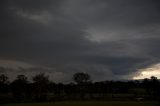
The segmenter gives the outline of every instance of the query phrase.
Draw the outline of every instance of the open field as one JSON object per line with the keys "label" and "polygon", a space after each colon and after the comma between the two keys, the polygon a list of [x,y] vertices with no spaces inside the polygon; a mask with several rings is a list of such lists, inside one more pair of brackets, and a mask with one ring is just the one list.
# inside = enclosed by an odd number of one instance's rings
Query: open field
{"label": "open field", "polygon": [[160,102],[155,102],[139,101],[141,102],[137,101],[133,101],[135,102],[131,101],[125,101],[127,102],[122,101],[124,102],[120,101],[114,101],[104,102],[106,101],[102,102],[104,101],[95,102],[89,101],[91,102],[64,102],[48,103],[28,103],[12,104],[1,104],[1,106],[160,106]]}

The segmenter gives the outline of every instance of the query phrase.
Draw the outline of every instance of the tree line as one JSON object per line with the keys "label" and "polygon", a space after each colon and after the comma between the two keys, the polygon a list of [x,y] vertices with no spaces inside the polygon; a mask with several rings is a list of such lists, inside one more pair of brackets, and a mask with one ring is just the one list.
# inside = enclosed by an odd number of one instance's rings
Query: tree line
{"label": "tree line", "polygon": [[142,80],[119,81],[106,81],[92,82],[89,74],[79,72],[81,73],[75,73],[72,78],[74,82],[75,83],[62,84],[64,83],[53,83],[55,82],[49,80],[49,76],[42,73],[35,75],[32,79],[32,81],[29,81],[27,77],[24,75],[18,75],[14,81],[10,82],[9,81],[7,76],[3,74],[0,75],[0,103],[17,102],[42,102],[49,101],[54,102],[52,101],[73,100],[143,100],[160,100],[160,82],[157,78],[153,76],[149,79],[146,78]]}

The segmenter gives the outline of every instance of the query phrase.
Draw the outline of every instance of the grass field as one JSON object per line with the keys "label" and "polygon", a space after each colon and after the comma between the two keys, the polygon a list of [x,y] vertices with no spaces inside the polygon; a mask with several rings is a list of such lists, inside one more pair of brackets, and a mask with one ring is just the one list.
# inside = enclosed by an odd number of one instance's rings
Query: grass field
{"label": "grass field", "polygon": [[131,102],[127,101],[127,102],[114,101],[110,102],[112,101],[108,102],[97,102],[93,101],[91,102],[65,102],[49,103],[28,103],[12,104],[0,104],[2,106],[160,106],[160,102],[149,102],[145,101],[141,102],[143,101],[139,102],[140,101]]}

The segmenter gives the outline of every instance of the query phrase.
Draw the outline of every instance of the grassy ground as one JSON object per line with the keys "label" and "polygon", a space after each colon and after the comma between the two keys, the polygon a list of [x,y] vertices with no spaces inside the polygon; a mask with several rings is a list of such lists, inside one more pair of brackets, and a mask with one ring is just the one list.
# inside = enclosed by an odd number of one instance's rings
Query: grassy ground
{"label": "grassy ground", "polygon": [[150,102],[144,101],[138,102],[140,101],[130,102],[131,101],[124,102],[116,101],[110,102],[112,101],[108,102],[97,102],[93,101],[91,102],[65,102],[49,103],[28,103],[12,104],[0,104],[2,106],[160,106],[160,102]]}

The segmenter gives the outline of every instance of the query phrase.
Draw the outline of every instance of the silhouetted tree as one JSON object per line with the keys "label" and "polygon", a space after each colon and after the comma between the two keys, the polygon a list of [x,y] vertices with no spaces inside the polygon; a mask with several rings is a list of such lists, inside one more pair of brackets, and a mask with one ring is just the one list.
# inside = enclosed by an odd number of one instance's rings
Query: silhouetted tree
{"label": "silhouetted tree", "polygon": [[40,74],[34,76],[33,79],[33,86],[34,90],[33,91],[34,95],[34,99],[36,99],[36,101],[42,101],[46,100],[46,95],[48,92],[49,91],[48,86],[50,82],[49,80],[49,76],[45,75],[44,73],[40,73]]}
{"label": "silhouetted tree", "polygon": [[77,84],[76,88],[80,94],[80,98],[83,99],[86,93],[89,93],[87,92],[89,87],[88,88],[88,84],[92,81],[90,79],[90,75],[89,75],[86,73],[76,73],[73,75],[73,79],[78,85]]}
{"label": "silhouetted tree", "polygon": [[73,76],[73,80],[78,84],[80,84],[90,82],[90,75],[89,75],[86,73],[75,73]]}
{"label": "silhouetted tree", "polygon": [[8,84],[9,84],[8,77],[6,75],[2,74],[0,76],[0,93],[4,93],[8,92],[9,89]]}
{"label": "silhouetted tree", "polygon": [[7,82],[8,84],[8,77],[6,75],[2,74],[0,76],[0,83],[6,84]]}
{"label": "silhouetted tree", "polygon": [[154,98],[160,97],[160,89],[159,91],[160,87],[160,83],[157,78],[158,77],[152,76],[151,76],[151,80],[150,84],[151,88],[151,92]]}
{"label": "silhouetted tree", "polygon": [[27,96],[28,82],[27,77],[24,75],[18,75],[16,79],[11,83],[11,87],[12,89],[13,95],[16,99],[21,100],[25,99]]}

